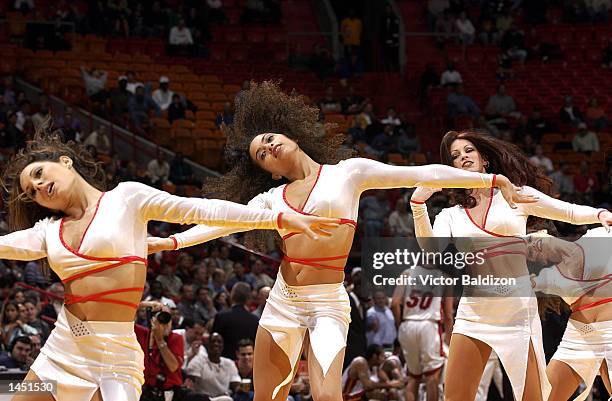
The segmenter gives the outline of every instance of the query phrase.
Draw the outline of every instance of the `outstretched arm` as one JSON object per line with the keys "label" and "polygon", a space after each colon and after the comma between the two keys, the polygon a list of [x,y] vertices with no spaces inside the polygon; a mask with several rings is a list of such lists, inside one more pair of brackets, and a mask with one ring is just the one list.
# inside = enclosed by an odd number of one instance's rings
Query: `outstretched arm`
{"label": "outstretched arm", "polygon": [[492,186],[494,174],[483,174],[470,172],[443,165],[403,166],[394,166],[363,158],[355,158],[344,161],[347,171],[347,177],[352,180],[361,191],[373,189],[386,189],[402,187],[413,187],[422,186],[426,187],[461,188],[487,188]]}
{"label": "outstretched arm", "polygon": [[279,229],[284,228],[305,233],[314,239],[319,238],[315,232],[326,236],[324,228],[337,226],[337,219],[291,214],[276,213],[270,210],[254,208],[227,201],[215,199],[189,198],[179,197],[142,184],[130,182],[124,184],[126,198],[129,204],[134,205],[144,221],[157,220],[185,224],[206,224],[215,226],[239,229]]}
{"label": "outstretched arm", "polygon": [[25,261],[37,260],[46,257],[46,247],[45,230],[48,220],[46,219],[35,224],[34,227],[24,230],[14,232],[0,237],[0,258],[5,259]]}
{"label": "outstretched arm", "polygon": [[415,231],[415,235],[420,246],[427,251],[442,251],[447,247],[452,235],[451,222],[445,210],[436,216],[433,228],[430,222],[430,219],[425,201],[438,189],[423,188],[419,187],[414,191],[410,202],[414,223]]}
{"label": "outstretched arm", "polygon": [[574,204],[553,198],[531,187],[525,186],[520,191],[520,193],[537,198],[536,202],[520,205],[526,214],[535,216],[579,225],[588,224],[600,223],[605,227],[612,225],[612,214],[608,211],[604,209],[598,209],[588,206]]}

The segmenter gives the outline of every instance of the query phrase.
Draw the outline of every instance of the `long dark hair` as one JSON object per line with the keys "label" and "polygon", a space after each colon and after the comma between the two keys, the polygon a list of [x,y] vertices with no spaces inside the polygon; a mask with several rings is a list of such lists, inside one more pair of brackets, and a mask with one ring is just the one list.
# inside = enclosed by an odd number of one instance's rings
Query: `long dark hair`
{"label": "long dark hair", "polygon": [[20,176],[24,168],[33,162],[44,161],[58,162],[61,156],[66,156],[72,159],[74,168],[89,184],[102,191],[106,189],[105,175],[101,163],[96,162],[84,147],[72,141],[64,144],[61,139],[61,131],[50,129],[51,123],[49,119],[38,128],[32,141],[27,142],[26,147],[12,157],[3,175],[3,184],[8,195],[8,222],[10,231],[26,229],[31,227],[38,221],[46,217],[61,216],[61,212],[51,210],[43,207],[32,201],[23,193],[20,183]]}
{"label": "long dark hair", "polygon": [[[520,148],[513,144],[496,138],[488,134],[474,131],[468,130],[464,131],[450,131],[443,138],[440,147],[440,156],[443,163],[453,167],[453,162],[450,150],[453,142],[458,139],[469,140],[488,163],[487,173],[500,174],[504,175],[514,184],[518,186],[528,185],[546,194],[550,195],[552,187],[552,180],[546,176],[542,170],[533,166]],[[472,194],[473,189],[450,189],[452,202],[466,208],[471,208],[476,205],[476,201]]]}
{"label": "long dark hair", "polygon": [[[230,171],[221,177],[207,179],[202,190],[205,196],[225,199],[240,203],[246,203],[255,196],[280,185],[286,181],[273,180],[270,173],[265,171],[253,162],[249,153],[249,145],[257,135],[268,132],[280,133],[297,142],[300,148],[317,163],[326,164],[333,164],[353,156],[354,150],[340,147],[345,139],[344,135],[333,131],[333,126],[318,122],[319,110],[307,104],[304,96],[291,96],[281,91],[277,82],[266,81],[259,83],[252,82],[249,90],[244,92],[238,103],[233,126],[225,129],[227,136],[226,154]],[[264,250],[267,238],[272,232],[255,231],[246,234],[246,244],[258,250]]]}

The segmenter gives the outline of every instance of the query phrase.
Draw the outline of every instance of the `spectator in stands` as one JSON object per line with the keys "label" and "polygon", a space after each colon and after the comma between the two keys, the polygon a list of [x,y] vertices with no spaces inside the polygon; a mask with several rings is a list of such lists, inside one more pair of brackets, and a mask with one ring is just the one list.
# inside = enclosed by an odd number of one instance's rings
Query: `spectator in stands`
{"label": "spectator in stands", "polygon": [[196,264],[195,276],[193,280],[193,283],[196,290],[203,287],[207,288],[209,283],[210,278],[208,272],[208,268],[204,262],[202,260]]}
{"label": "spectator in stands", "polygon": [[45,288],[48,284],[48,280],[42,272],[41,263],[38,261],[31,261],[26,264],[23,275],[23,281],[27,284],[41,288]]}
{"label": "spectator in stands", "polygon": [[169,53],[174,55],[181,54],[192,54],[194,42],[190,29],[186,27],[185,20],[181,18],[176,26],[172,27],[169,34],[169,48],[168,46]]}
{"label": "spectator in stands", "polygon": [[7,151],[12,152],[18,147],[19,143],[25,142],[23,139],[23,133],[16,126],[16,121],[17,117],[14,111],[9,111],[7,115],[7,119],[6,124],[0,131],[0,148],[1,148]]}
{"label": "spectator in stands", "polygon": [[456,70],[453,62],[447,62],[447,68],[442,74],[440,80],[440,86],[451,87],[456,86],[463,83],[461,74]]}
{"label": "spectator in stands", "polygon": [[444,12],[448,10],[450,6],[449,0],[428,0],[427,5],[427,23],[429,30],[433,32],[435,29],[437,20],[442,16]]}
{"label": "spectator in stands", "polygon": [[574,137],[572,141],[572,147],[574,151],[581,152],[598,152],[600,148],[598,138],[596,134],[588,129],[586,123],[578,123],[578,130]]}
{"label": "spectator in stands", "polygon": [[198,287],[196,294],[195,313],[196,319],[206,322],[214,318],[217,312],[214,306],[209,290],[206,286]]}
{"label": "spectator in stands", "polygon": [[113,89],[110,94],[110,101],[111,115],[115,121],[119,121],[123,122],[126,116],[129,112],[129,104],[130,100],[133,95],[130,91],[127,90],[127,86],[128,80],[126,76],[122,75],[123,76],[118,77],[118,84],[117,88]]}
{"label": "spectator in stands", "polygon": [[554,171],[550,176],[550,177],[555,185],[557,192],[561,195],[574,194],[573,176],[569,173],[570,167],[568,163],[564,161],[560,161],[559,169]]}
{"label": "spectator in stands", "polygon": [[599,22],[608,23],[608,14],[612,5],[612,2],[609,0],[585,0],[586,10],[588,16],[591,22]]}
{"label": "spectator in stands", "polygon": [[145,129],[149,127],[150,125],[149,113],[153,113],[157,117],[161,117],[161,111],[157,104],[152,100],[150,96],[145,95],[144,85],[138,85],[134,96],[129,99],[128,107],[133,124],[138,128]]}
{"label": "spectator in stands", "polygon": [[440,77],[432,63],[428,63],[419,80],[417,96],[419,100],[419,104],[422,109],[428,106],[430,95],[431,89],[438,86],[441,82]]}
{"label": "spectator in stands", "polygon": [[329,50],[325,47],[317,44],[313,53],[310,58],[310,67],[314,74],[322,81],[324,81],[328,78],[334,74],[336,63]]}
{"label": "spectator in stands", "polygon": [[22,303],[12,300],[7,303],[4,308],[1,321],[2,323],[2,330],[4,341],[7,346],[16,338],[22,336],[27,336],[31,334],[38,334],[38,331],[24,322],[25,318],[25,307]]}
{"label": "spectator in stands", "polygon": [[130,71],[126,71],[125,75],[127,79],[127,84],[126,88],[130,93],[135,94],[136,94],[136,90],[139,86],[143,86],[144,88],[144,84],[137,79],[136,74],[134,71],[128,70]]}
{"label": "spectator in stands", "polygon": [[169,169],[169,179],[173,184],[178,185],[188,185],[193,183],[193,175],[191,167],[184,159],[182,152],[177,152],[174,157],[170,164]]}
{"label": "spectator in stands", "polygon": [[319,106],[320,110],[324,113],[339,113],[341,110],[341,104],[339,100],[334,96],[334,91],[332,86],[328,86],[325,91],[325,95],[319,102]]}
{"label": "spectator in stands", "polygon": [[50,285],[47,291],[52,294],[52,296],[47,304],[43,307],[41,311],[40,316],[45,316],[51,319],[56,320],[59,313],[63,305],[64,291],[64,287],[62,283],[58,282]]}
{"label": "spectator in stands", "polygon": [[225,102],[223,107],[223,111],[222,113],[217,115],[215,123],[219,128],[223,123],[224,125],[228,126],[232,125],[234,121],[234,113],[232,109],[231,103],[227,102]]}
{"label": "spectator in stands", "polygon": [[366,333],[368,344],[378,344],[384,347],[392,347],[396,339],[397,335],[393,313],[388,306],[388,298],[384,291],[376,291],[374,294],[374,305],[367,310],[366,319],[368,329]]}
{"label": "spectator in stands", "polygon": [[32,346],[32,340],[26,335],[15,337],[8,348],[9,352],[7,353],[0,354],[0,366],[3,366],[9,369],[20,369],[24,371],[29,369],[30,366],[34,361],[31,356]]}
{"label": "spectator in stands", "polygon": [[80,69],[84,81],[86,92],[91,101],[102,104],[106,101],[108,95],[106,91],[106,84],[108,75],[107,72],[96,68],[92,68],[88,70],[85,66],[81,66]]}
{"label": "spectator in stands", "polygon": [[456,33],[456,22],[454,17],[452,13],[447,10],[445,10],[440,18],[437,19],[435,27],[436,40],[438,47],[442,48],[447,41]]}
{"label": "spectator in stands", "polygon": [[31,345],[32,347],[30,354],[30,358],[31,358],[33,362],[38,356],[40,354],[40,350],[43,344],[43,342],[40,336],[41,335],[29,335],[29,337],[32,343]]}
{"label": "spectator in stands", "polygon": [[223,8],[222,0],[206,0],[209,21],[213,23],[224,24],[227,20],[227,18]]}
{"label": "spectator in stands", "polygon": [[541,138],[544,133],[552,132],[554,128],[547,120],[542,117],[540,109],[537,105],[532,109],[532,113],[528,120],[527,125],[527,129],[538,141],[540,137]]}
{"label": "spectator in stands", "polygon": [[31,102],[26,99],[19,101],[18,105],[18,109],[16,111],[16,115],[17,119],[15,124],[17,128],[21,131],[23,131],[24,126],[26,119],[30,119],[32,114],[31,107]]}
{"label": "spectator in stands", "polygon": [[152,185],[158,188],[167,183],[168,181],[170,171],[170,167],[168,163],[165,159],[165,153],[158,149],[157,153],[156,158],[150,161],[147,166],[147,172],[146,174],[151,184]]}
{"label": "spectator in stands", "polygon": [[489,17],[485,17],[481,22],[480,31],[478,37],[481,43],[486,46],[498,44],[497,43],[499,39],[499,35],[497,31],[493,20]]}
{"label": "spectator in stands", "polygon": [[175,120],[184,119],[186,110],[185,106],[182,101],[179,94],[175,93],[172,96],[172,102],[168,108],[168,119],[170,123],[174,122]]}
{"label": "spectator in stands", "polygon": [[199,320],[185,319],[184,324],[184,351],[185,351],[182,368],[186,369],[190,361],[197,355],[203,354],[203,356],[207,356],[207,351],[203,345],[203,337],[206,332],[205,324],[204,321]]}
{"label": "spectator in stands", "polygon": [[160,275],[155,279],[162,284],[164,292],[167,295],[175,298],[179,296],[180,289],[183,284],[179,277],[174,274],[173,270],[173,266],[169,263],[162,260],[162,262],[160,265]]}
{"label": "spectator in stands", "polygon": [[264,272],[265,268],[264,264],[260,258],[256,258],[253,263],[251,267],[251,275],[254,277],[255,281],[254,289],[260,288],[265,286],[272,287],[274,283],[274,281],[269,275]]}
{"label": "spectator in stands", "polygon": [[255,277],[249,273],[246,273],[244,265],[240,262],[234,262],[233,267],[233,274],[229,278],[226,283],[226,287],[231,291],[234,285],[239,282],[243,282],[249,285],[253,289],[257,288],[256,281]]}
{"label": "spectator in stands", "polygon": [[[193,278],[195,274],[195,266],[193,257],[188,253],[182,252],[178,254],[177,262],[177,266],[176,275],[182,280],[183,284],[190,284],[193,282]],[[192,295],[193,297],[193,290]]]}
{"label": "spectator in stands", "polygon": [[529,159],[532,164],[536,167],[542,168],[546,174],[551,174],[554,170],[552,162],[549,158],[544,155],[543,149],[542,145],[539,144],[535,146],[535,154]]}
{"label": "spectator in stands", "polygon": [[[152,281],[150,285],[149,295],[143,300],[148,301],[156,301],[161,303],[169,308],[176,308],[175,302],[170,298],[163,296],[164,290],[164,286],[162,282],[157,279]],[[163,261],[162,269],[165,263]]]}
{"label": "spectator in stands", "polygon": [[260,319],[264,308],[266,304],[271,288],[271,286],[262,286],[258,287],[256,299],[257,308],[252,312],[258,319]]}
{"label": "spectator in stands", "polygon": [[392,235],[398,237],[410,237],[414,236],[414,225],[411,213],[408,212],[406,201],[401,198],[396,201],[395,209],[389,216],[389,227]]}
{"label": "spectator in stands", "polygon": [[249,284],[242,282],[238,282],[232,287],[231,296],[232,305],[231,310],[217,313],[212,328],[212,332],[221,334],[225,340],[225,345],[223,349],[223,355],[227,358],[233,358],[237,349],[237,345],[240,340],[244,338],[248,338],[254,341],[258,326],[258,318],[249,312],[246,306],[249,300],[251,293],[251,288]]}
{"label": "spectator in stands", "polygon": [[382,47],[382,53],[383,63],[386,71],[396,71],[399,65],[398,61],[399,39],[399,19],[395,14],[390,4],[386,2],[385,6],[385,10],[381,20],[380,35],[380,39]]}
{"label": "spectator in stands", "polygon": [[186,367],[186,374],[193,389],[197,392],[213,397],[228,396],[218,400],[232,400],[228,397],[240,383],[240,377],[235,363],[229,358],[222,356],[222,350],[226,349],[223,336],[217,332],[213,332],[210,337],[207,346],[207,357],[200,353],[193,358]]}
{"label": "spectator in stands", "polygon": [[380,236],[382,228],[384,227],[384,221],[390,210],[389,201],[384,191],[374,191],[374,193],[362,198],[360,205],[361,215],[365,222],[365,233],[366,237],[376,237]]}
{"label": "spectator in stands", "polygon": [[248,339],[241,339],[238,344],[238,348],[236,354],[236,366],[238,370],[238,373],[242,381],[240,386],[238,386],[234,395],[234,401],[247,401],[253,399],[253,389],[251,385],[253,378],[253,366],[254,344],[252,340]]}
{"label": "spectator in stands", "polygon": [[599,189],[599,184],[598,180],[597,175],[590,170],[590,165],[587,160],[583,160],[580,162],[579,171],[574,174],[573,181],[576,192],[586,194],[591,194]]}
{"label": "spectator in stands", "polygon": [[454,118],[460,116],[470,116],[477,119],[480,115],[480,110],[478,106],[471,97],[468,96],[463,93],[463,85],[459,85],[455,88],[453,88],[447,97],[448,118]]}
{"label": "spectator in stands", "polygon": [[209,288],[214,295],[221,293],[227,293],[227,289],[225,285],[226,279],[226,274],[224,270],[220,268],[217,268],[213,270],[211,282]]}
{"label": "spectator in stands", "polygon": [[229,294],[225,291],[221,291],[216,294],[213,299],[213,304],[216,310],[217,310],[217,314],[221,312],[226,312],[231,310],[230,299]]}
{"label": "spectator in stands", "polygon": [[410,159],[415,152],[420,152],[421,147],[419,138],[416,134],[413,125],[407,125],[405,128],[401,127],[399,129],[399,134],[397,140],[397,151],[406,159]]}
{"label": "spectator in stands", "polygon": [[518,60],[519,62],[523,63],[527,57],[527,53],[525,43],[524,41],[525,39],[523,32],[519,30],[517,26],[513,24],[503,35],[501,39],[500,45],[503,51],[510,59],[514,60]]}
{"label": "spectator in stands", "polygon": [[341,108],[343,114],[358,114],[363,108],[367,99],[355,93],[354,86],[347,86],[346,88],[347,92],[341,101]]}
{"label": "spectator in stands", "polygon": [[571,124],[577,126],[585,120],[582,113],[578,107],[573,105],[573,101],[571,96],[565,96],[564,103],[560,111],[559,115],[561,122],[567,124]]}
{"label": "spectator in stands", "polygon": [[389,106],[387,110],[387,114],[385,118],[381,119],[381,123],[386,125],[390,125],[394,127],[401,126],[402,122],[397,116],[395,109],[393,106]]}
{"label": "spectator in stands", "polygon": [[37,330],[38,333],[44,342],[48,337],[51,330],[48,324],[44,321],[38,318],[39,310],[36,300],[28,299],[24,302],[25,312],[25,317],[24,322],[31,327]]}
{"label": "spectator in stands", "polygon": [[472,23],[468,18],[466,12],[461,12],[458,18],[455,23],[458,34],[459,33],[461,42],[466,45],[470,45],[474,42],[475,34],[475,29]]}
{"label": "spectator in stands", "polygon": [[350,8],[346,17],[341,22],[340,28],[343,46],[344,46],[345,58],[355,52],[358,52],[361,44],[362,22],[360,18],[356,17],[356,13],[354,9]]}
{"label": "spectator in stands", "polygon": [[512,96],[508,95],[505,88],[505,85],[501,84],[497,87],[497,92],[489,98],[485,111],[489,122],[493,124],[500,125],[508,123],[507,119],[510,118],[518,119],[521,115],[516,108],[516,104]]}
{"label": "spectator in stands", "polygon": [[600,106],[597,99],[593,97],[588,100],[588,106],[585,114],[587,123],[592,126],[595,130],[599,131],[603,130],[607,127],[608,123],[605,112],[604,108]]}
{"label": "spectator in stands", "polygon": [[111,153],[111,144],[107,134],[107,129],[106,125],[102,124],[98,126],[98,128],[90,133],[87,137],[83,143],[86,146],[90,145],[95,147],[96,150],[99,154],[108,155]]}
{"label": "spectator in stands", "polygon": [[351,283],[347,288],[351,310],[350,316],[351,320],[349,327],[347,338],[347,344],[343,366],[344,370],[352,362],[355,357],[365,355],[367,346],[365,317],[366,315],[365,299],[361,298],[362,294],[361,283],[362,269],[359,267],[354,267],[350,274],[350,279]]}
{"label": "spectator in stands", "polygon": [[71,141],[80,142],[81,138],[80,124],[74,118],[72,112],[67,110],[64,115],[63,120],[58,125],[60,126],[64,141]]}
{"label": "spectator in stands", "polygon": [[384,126],[382,133],[377,134],[372,141],[372,147],[375,149],[384,153],[388,153],[392,151],[395,146],[394,131],[394,127],[388,124]]}
{"label": "spectator in stands", "polygon": [[605,68],[612,68],[612,38],[610,38],[608,45],[604,48],[602,56],[602,67]]}
{"label": "spectator in stands", "polygon": [[[151,330],[140,326],[135,326],[135,332],[139,343],[142,349],[148,356],[144,358],[144,373],[145,383],[143,386],[143,399],[151,399],[150,393],[155,392],[154,388],[160,388],[164,391],[171,391],[177,386],[181,386],[183,382],[181,371],[184,355],[184,341],[181,335],[172,332],[172,320],[165,324],[160,323],[155,316],[151,321]],[[164,380],[158,379],[161,374]]]}
{"label": "spectator in stands", "polygon": [[182,284],[180,291],[180,301],[177,306],[178,309],[184,318],[194,320],[196,319],[195,312],[195,304],[196,300],[195,297],[194,288],[192,284]]}
{"label": "spectator in stands", "polygon": [[174,92],[169,89],[169,78],[166,76],[161,76],[159,79],[159,88],[154,91],[152,97],[153,100],[162,111],[167,110],[171,103]]}

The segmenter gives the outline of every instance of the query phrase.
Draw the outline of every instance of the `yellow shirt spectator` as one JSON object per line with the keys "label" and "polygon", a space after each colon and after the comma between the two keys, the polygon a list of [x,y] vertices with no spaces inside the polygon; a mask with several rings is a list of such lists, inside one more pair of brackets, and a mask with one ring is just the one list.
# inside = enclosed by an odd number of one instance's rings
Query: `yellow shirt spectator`
{"label": "yellow shirt spectator", "polygon": [[343,44],[346,46],[358,46],[360,45],[362,29],[362,24],[361,20],[355,17],[347,17],[342,20],[341,25],[341,29],[343,40]]}

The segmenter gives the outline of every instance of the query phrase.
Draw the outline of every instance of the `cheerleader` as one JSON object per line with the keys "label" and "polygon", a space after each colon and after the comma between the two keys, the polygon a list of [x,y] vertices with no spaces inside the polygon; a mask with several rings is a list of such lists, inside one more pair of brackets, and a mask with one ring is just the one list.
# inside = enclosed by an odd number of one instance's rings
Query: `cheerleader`
{"label": "cheerleader", "polygon": [[587,399],[596,375],[601,371],[604,382],[611,393],[610,378],[612,371],[612,259],[609,249],[611,234],[603,228],[597,228],[588,231],[584,236],[575,242],[568,242],[552,237],[529,236],[529,260],[541,264],[554,266],[544,268],[533,279],[534,290],[561,297],[570,307],[572,311],[563,338],[547,368],[547,374],[552,386],[552,390],[549,401],[566,401],[575,392],[581,381],[587,387],[574,401],[583,401]]}
{"label": "cheerleader", "polygon": [[[317,243],[284,227],[280,228],[284,256],[278,275],[259,322],[254,357],[254,376],[255,400],[285,400],[307,335],[310,340],[307,347],[310,381],[313,397],[318,400],[342,399],[341,376],[350,316],[349,298],[344,286],[344,267],[353,241],[361,193],[367,190],[417,186],[468,187],[488,188],[498,184],[509,201],[523,201],[526,197],[516,196],[513,185],[504,177],[475,173],[440,165],[409,167],[391,166],[367,159],[348,158],[353,152],[340,146],[343,136],[325,135],[324,128],[317,124],[319,110],[305,105],[304,98],[283,94],[274,83],[265,82],[259,85],[253,83],[238,108],[228,142],[233,147],[235,159],[233,169],[220,179],[208,183],[205,188],[224,198],[240,202],[249,202],[250,206],[287,213],[341,217],[341,225],[333,230],[331,237]],[[151,251],[180,248],[204,242],[236,231],[199,226],[167,239],[151,240]],[[261,249],[267,241],[253,233],[247,233],[247,242]]]}
{"label": "cheerleader", "polygon": [[[114,189],[104,193],[104,172],[85,149],[72,143],[63,144],[58,133],[44,134],[44,127],[28,145],[11,160],[4,176],[9,195],[8,209],[9,223],[13,232],[0,238],[0,258],[26,261],[46,258],[51,269],[59,276],[65,287],[65,301],[52,332],[26,376],[26,380],[53,380],[57,382],[56,400],[64,401],[117,400],[138,401],[143,383],[143,353],[136,339],[133,322],[142,294],[146,276],[147,221],[154,220],[182,223],[202,223],[234,227],[268,229],[283,227],[292,230],[322,233],[334,219],[282,214],[218,200],[180,198],[135,182],[121,183]],[[15,395],[13,401],[40,400],[54,400],[52,396]]]}
{"label": "cheerleader", "polygon": [[454,190],[452,194],[456,206],[444,209],[437,215],[432,229],[425,203],[434,191],[421,187],[413,192],[411,205],[415,222],[415,232],[421,246],[427,249],[444,249],[448,240],[454,237],[456,247],[461,251],[487,251],[486,268],[479,268],[498,276],[515,278],[518,285],[510,288],[501,286],[487,289],[473,288],[463,294],[459,304],[450,346],[445,389],[445,400],[474,400],[485,365],[493,348],[509,376],[515,400],[546,401],[551,389],[545,373],[546,368],[536,299],[531,288],[526,262],[525,240],[514,236],[526,235],[526,221],[530,215],[577,224],[601,223],[606,226],[612,223],[612,214],[605,210],[571,204],[551,198],[544,193],[550,186],[550,180],[534,168],[516,146],[482,133],[453,131],[446,134],[441,144],[441,158],[445,163],[468,171],[506,174],[515,184],[523,186],[520,193],[534,197],[535,202],[523,203],[511,208],[494,188],[486,189]]}

